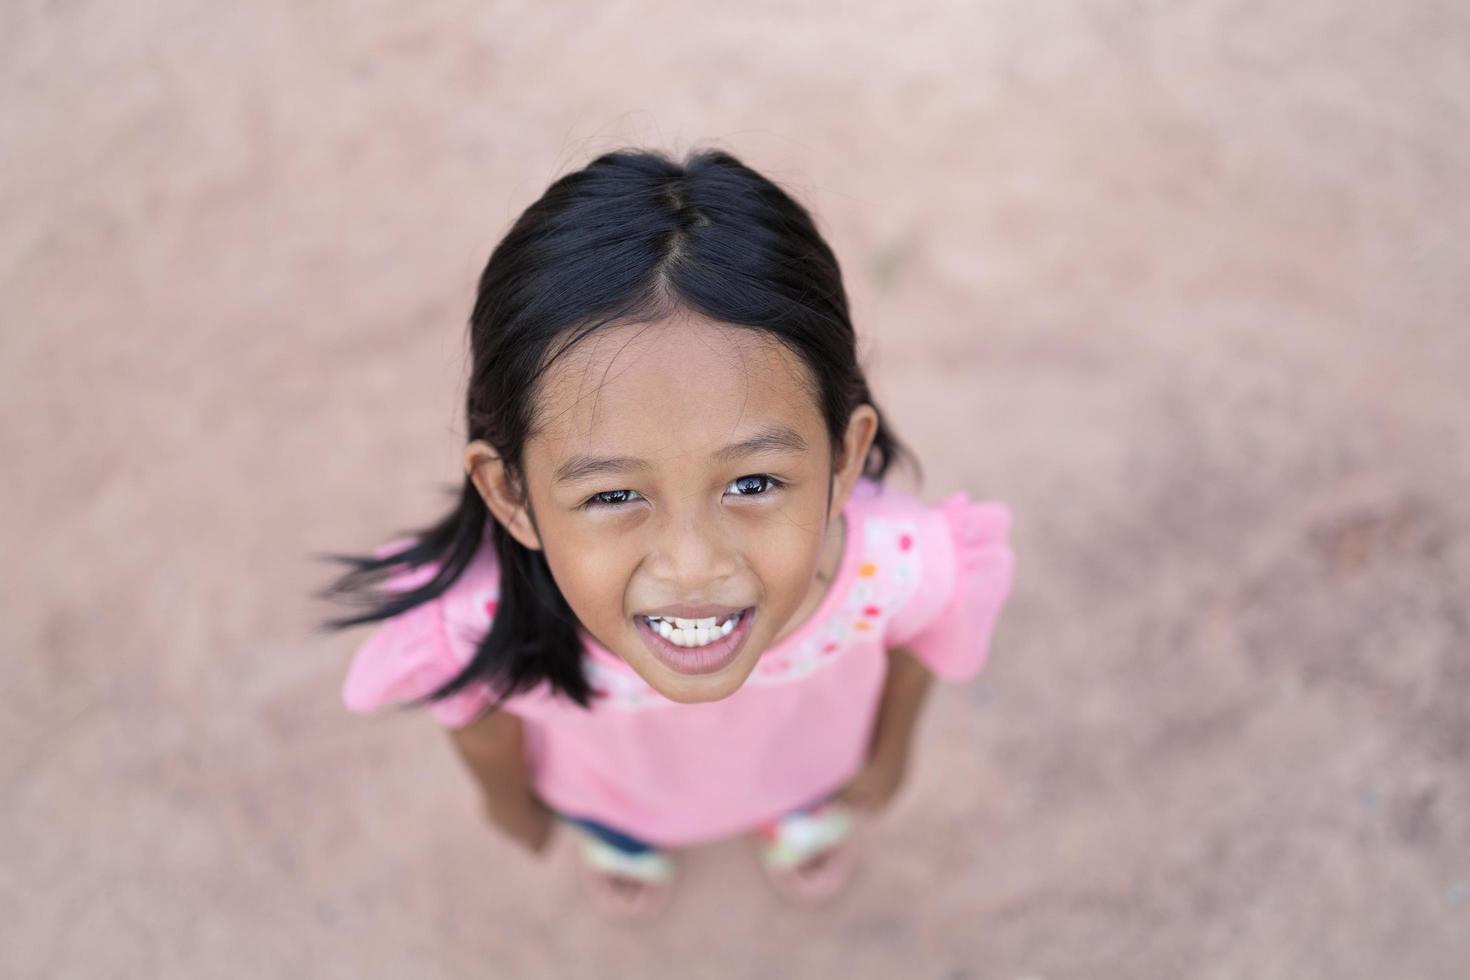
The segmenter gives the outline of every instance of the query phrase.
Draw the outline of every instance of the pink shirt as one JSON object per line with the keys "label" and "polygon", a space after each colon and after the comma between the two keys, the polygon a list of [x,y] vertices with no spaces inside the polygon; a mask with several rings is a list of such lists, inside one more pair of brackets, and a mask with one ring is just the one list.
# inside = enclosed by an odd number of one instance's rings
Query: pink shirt
{"label": "pink shirt", "polygon": [[[687,846],[743,833],[840,788],[863,766],[887,670],[886,649],[902,646],[946,681],[967,681],[983,666],[997,616],[1012,586],[1009,508],[996,502],[973,502],[958,492],[934,506],[865,478],[859,481],[844,510],[848,530],[839,570],[813,617],[763,654],[742,688],[722,701],[685,705],[664,698],[614,654],[583,632],[585,672],[596,693],[590,711],[549,692],[547,681],[506,701],[503,707],[521,718],[534,789],[557,812],[595,819],[663,848]],[[487,536],[486,545],[459,579],[440,597],[383,622],[355,652],[342,692],[346,708],[361,713],[422,696],[459,673],[489,626],[498,593],[498,568]],[[480,681],[427,709],[444,725],[457,728],[474,720],[493,701],[487,682]],[[423,568],[398,578],[398,586],[415,585],[430,573]]]}

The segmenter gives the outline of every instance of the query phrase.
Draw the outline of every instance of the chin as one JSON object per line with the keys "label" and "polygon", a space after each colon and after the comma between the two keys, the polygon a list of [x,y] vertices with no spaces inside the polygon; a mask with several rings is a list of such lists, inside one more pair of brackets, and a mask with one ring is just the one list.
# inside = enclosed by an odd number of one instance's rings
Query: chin
{"label": "chin", "polygon": [[653,685],[654,689],[670,700],[682,704],[694,704],[715,702],[727,698],[739,689],[740,685],[736,685],[729,690],[711,689],[709,685],[695,685],[706,690],[675,690]]}
{"label": "chin", "polygon": [[639,672],[653,689],[671,701],[683,704],[692,704],[716,702],[728,698],[741,688],[754,666],[754,662],[743,664],[739,661],[729,665],[726,670],[712,675],[683,677],[671,674],[669,670],[656,662],[649,665],[649,669],[655,676],[650,677]]}

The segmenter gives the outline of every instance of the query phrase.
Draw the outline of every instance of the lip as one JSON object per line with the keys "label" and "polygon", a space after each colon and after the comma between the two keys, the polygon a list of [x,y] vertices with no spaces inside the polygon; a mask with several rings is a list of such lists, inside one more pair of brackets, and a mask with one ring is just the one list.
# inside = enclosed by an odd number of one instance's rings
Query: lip
{"label": "lip", "polygon": [[696,619],[714,617],[722,620],[742,610],[742,607],[732,607],[707,604],[703,605],[677,604],[653,609],[640,610],[637,615],[641,616],[690,619]]}
{"label": "lip", "polygon": [[643,641],[654,657],[671,670],[684,675],[696,676],[714,673],[726,667],[738,657],[750,632],[755,613],[754,606],[743,609],[739,622],[729,635],[702,647],[690,648],[677,646],[656,633],[647,623],[642,613],[634,617],[635,627]]}

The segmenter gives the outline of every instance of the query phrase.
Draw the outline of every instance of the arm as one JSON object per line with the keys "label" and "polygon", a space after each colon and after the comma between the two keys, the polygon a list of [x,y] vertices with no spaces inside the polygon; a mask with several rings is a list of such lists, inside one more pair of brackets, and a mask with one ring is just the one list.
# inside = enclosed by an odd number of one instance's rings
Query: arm
{"label": "arm", "polygon": [[907,651],[897,648],[888,650],[888,671],[868,752],[866,764],[851,781],[836,794],[835,798],[861,810],[875,811],[885,806],[901,786],[907,763],[912,735],[933,679],[931,672]]}
{"label": "arm", "polygon": [[901,648],[888,649],[888,672],[881,698],[875,730],[869,753],[870,759],[897,765],[901,768],[908,755],[911,737],[927,697],[934,675],[911,654]]}
{"label": "arm", "polygon": [[540,852],[549,840],[552,824],[552,813],[532,790],[529,771],[524,758],[524,740],[521,719],[505,710],[491,710],[466,726],[450,730],[451,739],[462,761],[474,776],[482,792],[486,812],[493,823],[535,852]]}

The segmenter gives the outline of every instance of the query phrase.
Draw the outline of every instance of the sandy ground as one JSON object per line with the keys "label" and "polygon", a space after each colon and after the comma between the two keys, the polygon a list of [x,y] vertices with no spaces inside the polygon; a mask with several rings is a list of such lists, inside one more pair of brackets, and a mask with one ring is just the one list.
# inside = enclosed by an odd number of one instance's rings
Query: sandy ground
{"label": "sandy ground", "polygon": [[[1454,2],[947,3],[856,12],[828,4],[376,4],[100,4],[11,3],[0,16],[3,533],[0,964],[6,977],[417,977],[1452,978],[1470,973],[1470,252],[1470,8]],[[542,861],[491,834],[444,735],[426,715],[349,716],[337,688],[358,633],[314,636],[322,550],[360,550],[437,515],[462,442],[463,328],[477,271],[511,220],[558,175],[623,144],[731,149],[812,206],[842,261],[879,402],[924,461],[926,500],[960,489],[1013,506],[1019,581],[982,677],[934,694],[909,782],[891,809],[866,827],[862,876],[834,908],[791,912],[769,896],[750,855],[733,841],[685,854],[680,902],[662,928],[634,932],[603,925],[578,897],[566,833]]]}

